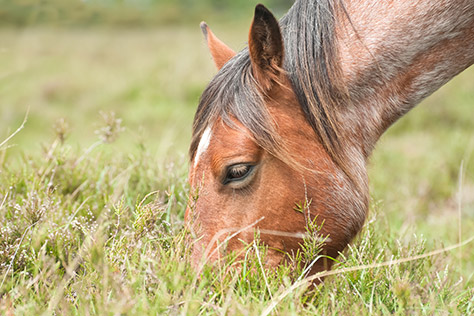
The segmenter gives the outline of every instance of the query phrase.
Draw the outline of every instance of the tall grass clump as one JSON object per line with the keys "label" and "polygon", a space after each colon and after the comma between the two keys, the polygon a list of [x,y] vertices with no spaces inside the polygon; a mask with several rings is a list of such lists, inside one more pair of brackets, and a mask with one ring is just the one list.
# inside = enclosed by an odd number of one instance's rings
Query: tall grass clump
{"label": "tall grass clump", "polygon": [[[423,255],[429,251],[424,237],[413,235],[408,242],[385,233],[390,229],[378,207],[372,210],[371,217],[358,238],[337,260],[334,273],[320,285],[304,282],[308,263],[318,255],[322,241],[317,232],[321,227],[310,227],[301,253],[276,270],[264,268],[266,248],[257,240],[246,247],[243,261],[238,262],[233,253],[214,265],[205,265],[199,275],[190,265],[189,236],[182,222],[187,201],[186,170],[175,164],[170,168],[157,165],[146,150],[134,155],[104,155],[100,147],[112,145],[122,129],[120,120],[112,114],[104,114],[105,124],[97,130],[98,141],[85,150],[74,150],[68,144],[64,122],[57,123],[57,138],[36,157],[23,156],[17,168],[8,168],[8,161],[2,161],[0,196],[0,311],[4,314],[232,314],[325,314],[364,315],[368,313],[433,315],[438,313],[471,314],[474,310],[472,280],[464,280],[452,268],[460,263],[449,253],[388,265],[383,262]],[[377,267],[352,269],[353,267],[382,263]]]}

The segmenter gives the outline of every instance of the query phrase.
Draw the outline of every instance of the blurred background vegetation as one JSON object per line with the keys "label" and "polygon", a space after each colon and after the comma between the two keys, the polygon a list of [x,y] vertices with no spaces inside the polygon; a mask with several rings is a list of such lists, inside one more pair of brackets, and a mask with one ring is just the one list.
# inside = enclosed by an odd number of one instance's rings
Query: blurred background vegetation
{"label": "blurred background vegetation", "polygon": [[7,158],[19,152],[30,153],[53,137],[58,119],[67,127],[68,141],[78,147],[93,141],[103,112],[115,112],[122,120],[126,130],[118,142],[118,147],[132,150],[145,146],[163,158],[169,153],[183,155],[188,144],[193,115],[201,92],[207,82],[216,72],[198,25],[203,19],[237,51],[244,47],[255,4],[262,2],[280,16],[291,6],[293,0],[275,0],[259,1],[239,0],[229,1],[207,0],[202,1],[182,0],[0,0],[0,138],[4,137],[21,123],[25,113],[29,111],[27,127],[15,139],[15,146],[6,153]]}
{"label": "blurred background vegetation", "polygon": [[[88,26],[105,26],[138,27],[190,23],[199,21],[205,16],[215,16],[220,21],[238,20],[249,13],[255,5],[255,1],[243,0],[224,1],[219,0],[88,0],[0,0],[0,24],[4,25],[20,27],[36,25],[65,26],[71,27]],[[277,12],[284,12],[291,6],[292,0],[268,0],[262,2]]]}

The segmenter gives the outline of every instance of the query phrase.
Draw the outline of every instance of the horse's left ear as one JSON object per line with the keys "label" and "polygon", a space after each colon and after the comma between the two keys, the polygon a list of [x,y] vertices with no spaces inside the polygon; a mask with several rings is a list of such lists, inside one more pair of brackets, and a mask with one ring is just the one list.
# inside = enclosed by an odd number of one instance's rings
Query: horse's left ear
{"label": "horse's left ear", "polygon": [[271,87],[273,83],[277,81],[281,75],[284,55],[283,40],[278,22],[271,12],[264,6],[260,4],[255,7],[255,13],[249,36],[249,50],[253,73],[258,82],[264,90],[268,91]]}
{"label": "horse's left ear", "polygon": [[214,61],[218,69],[221,69],[225,63],[237,54],[230,48],[216,37],[205,22],[201,22],[200,26],[203,34],[207,42],[210,51]]}

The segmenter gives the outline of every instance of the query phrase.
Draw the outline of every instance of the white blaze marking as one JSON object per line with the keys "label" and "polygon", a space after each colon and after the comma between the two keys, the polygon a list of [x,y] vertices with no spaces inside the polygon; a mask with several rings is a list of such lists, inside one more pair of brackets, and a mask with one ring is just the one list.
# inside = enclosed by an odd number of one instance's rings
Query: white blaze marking
{"label": "white blaze marking", "polygon": [[196,153],[194,163],[194,167],[196,167],[198,163],[200,157],[207,149],[209,145],[211,138],[212,134],[211,133],[211,128],[209,127],[207,127],[203,133]]}

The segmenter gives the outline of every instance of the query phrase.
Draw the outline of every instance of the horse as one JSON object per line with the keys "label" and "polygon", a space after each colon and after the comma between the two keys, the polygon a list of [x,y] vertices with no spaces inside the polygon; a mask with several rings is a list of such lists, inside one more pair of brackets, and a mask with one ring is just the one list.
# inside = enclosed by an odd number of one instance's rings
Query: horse
{"label": "horse", "polygon": [[193,193],[185,214],[185,222],[193,237],[191,259],[194,265],[220,258],[224,242],[226,251],[239,253],[257,237],[268,247],[265,264],[269,267],[277,267],[300,250],[311,223],[318,225],[323,246],[321,258],[314,261],[310,273],[329,270],[335,259],[361,230],[368,212],[369,198],[367,162],[377,141],[387,128],[421,101],[462,71],[474,63],[474,1],[468,0],[368,1],[364,0],[297,0],[279,22],[264,5],[257,4],[249,33],[248,47],[236,53],[215,36],[205,22],[201,27],[218,71],[203,92],[195,115],[189,152],[190,163],[188,180]]}

